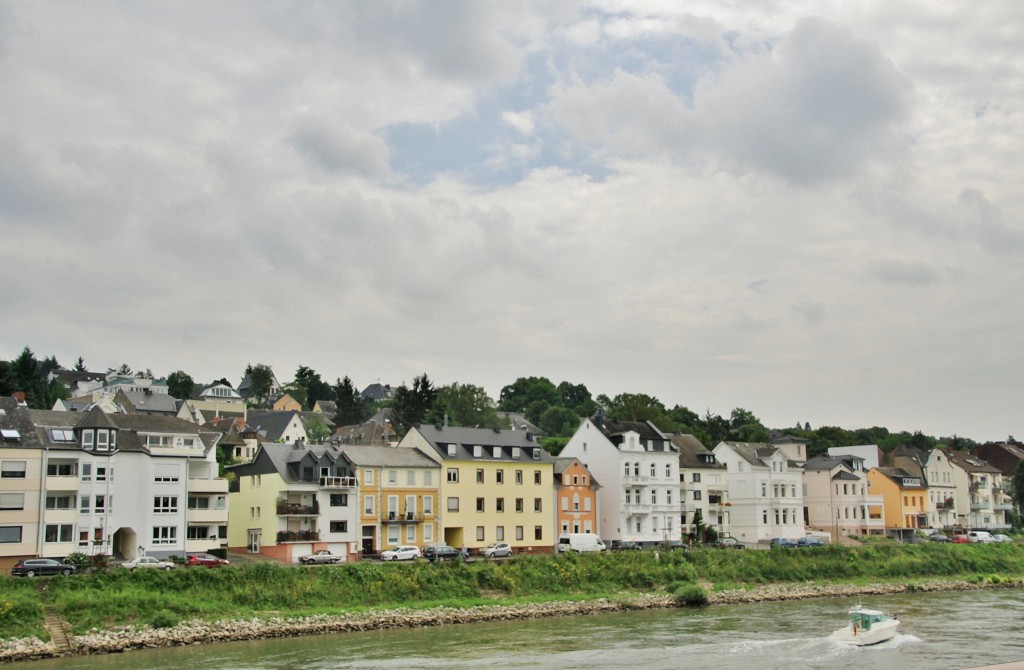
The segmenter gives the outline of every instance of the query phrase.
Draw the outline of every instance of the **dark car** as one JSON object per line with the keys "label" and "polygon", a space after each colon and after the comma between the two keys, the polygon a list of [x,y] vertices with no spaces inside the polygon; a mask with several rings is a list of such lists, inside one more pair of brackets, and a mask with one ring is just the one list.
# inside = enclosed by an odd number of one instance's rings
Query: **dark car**
{"label": "dark car", "polygon": [[727,548],[743,550],[746,546],[734,538],[730,537],[723,537],[712,543],[710,546],[717,548]]}
{"label": "dark car", "polygon": [[610,547],[610,551],[639,551],[641,548],[639,544],[633,541],[613,540]]}
{"label": "dark car", "polygon": [[797,547],[796,542],[787,538],[773,538],[770,543],[771,548],[793,548]]}
{"label": "dark car", "polygon": [[435,545],[425,547],[422,552],[423,557],[430,561],[453,561],[457,559],[459,555],[459,550],[447,545]]}
{"label": "dark car", "polygon": [[659,549],[669,551],[688,551],[689,547],[681,541],[674,540],[662,542],[658,547]]}
{"label": "dark car", "polygon": [[37,559],[28,559],[20,560],[15,564],[11,570],[11,576],[19,576],[30,577],[61,574],[66,576],[76,572],[76,566],[52,559],[39,558]]}
{"label": "dark car", "polygon": [[817,547],[823,547],[824,543],[817,538],[809,537],[803,537],[798,539],[796,543],[798,547],[812,548]]}
{"label": "dark car", "polygon": [[215,568],[225,566],[229,564],[228,560],[220,558],[211,554],[193,554],[188,556],[184,565],[191,567],[197,566]]}
{"label": "dark car", "polygon": [[932,542],[941,543],[949,543],[950,541],[949,537],[941,533],[936,532],[930,535],[928,539]]}

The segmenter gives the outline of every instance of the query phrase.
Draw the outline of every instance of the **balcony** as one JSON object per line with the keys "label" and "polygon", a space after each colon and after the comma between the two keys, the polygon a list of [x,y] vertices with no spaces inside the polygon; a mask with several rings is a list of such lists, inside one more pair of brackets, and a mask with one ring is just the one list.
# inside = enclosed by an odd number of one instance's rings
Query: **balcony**
{"label": "balcony", "polygon": [[349,490],[356,489],[358,485],[358,481],[356,477],[346,476],[325,476],[319,478],[318,482],[321,489],[342,490]]}
{"label": "balcony", "polygon": [[206,478],[191,478],[187,480],[187,485],[186,489],[188,493],[207,493],[228,494],[228,480],[224,478],[204,479]]}
{"label": "balcony", "polygon": [[946,500],[941,502],[937,502],[935,505],[935,510],[951,510],[954,508],[954,504],[952,498]]}
{"label": "balcony", "polygon": [[228,523],[228,511],[225,509],[190,509],[186,511],[187,522],[191,525],[213,524],[224,525]]}
{"label": "balcony", "polygon": [[647,485],[645,484],[655,483],[654,478],[648,476],[634,475],[625,475],[623,478],[623,483],[627,485],[635,485],[640,484]]}
{"label": "balcony", "polygon": [[424,516],[413,512],[406,512],[402,513],[396,512],[386,512],[382,514],[382,522],[389,523],[398,523],[405,524],[412,523],[416,524],[424,522]]}
{"label": "balcony", "polygon": [[1007,502],[1001,502],[995,504],[992,508],[998,511],[1010,511],[1014,508],[1012,504]]}
{"label": "balcony", "polygon": [[304,505],[296,503],[283,502],[279,501],[276,507],[277,516],[319,516],[319,504],[315,502],[313,505]]}
{"label": "balcony", "polygon": [[58,475],[48,475],[45,479],[46,491],[61,491],[78,492],[80,479],[75,475],[66,476]]}
{"label": "balcony", "polygon": [[981,502],[972,501],[970,505],[970,510],[973,512],[981,511],[987,509],[988,509],[988,505]]}
{"label": "balcony", "polygon": [[298,542],[306,542],[319,541],[320,535],[318,531],[281,531],[277,533],[277,543]]}

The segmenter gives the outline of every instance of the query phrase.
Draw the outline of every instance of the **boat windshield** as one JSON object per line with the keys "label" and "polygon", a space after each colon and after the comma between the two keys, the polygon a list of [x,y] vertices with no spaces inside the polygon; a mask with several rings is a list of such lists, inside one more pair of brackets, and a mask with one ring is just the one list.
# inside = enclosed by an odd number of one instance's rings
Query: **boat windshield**
{"label": "boat windshield", "polygon": [[883,614],[878,612],[862,611],[852,612],[851,620],[854,626],[863,630],[870,630],[873,624],[885,621],[887,617]]}

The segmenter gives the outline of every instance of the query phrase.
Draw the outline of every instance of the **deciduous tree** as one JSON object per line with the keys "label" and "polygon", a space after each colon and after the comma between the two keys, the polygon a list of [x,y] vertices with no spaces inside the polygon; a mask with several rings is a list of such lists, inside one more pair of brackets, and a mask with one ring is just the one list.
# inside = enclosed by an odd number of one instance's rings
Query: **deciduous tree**
{"label": "deciduous tree", "polygon": [[178,370],[167,376],[168,392],[171,396],[177,399],[183,400],[190,399],[195,388],[195,383],[192,377],[183,371]]}

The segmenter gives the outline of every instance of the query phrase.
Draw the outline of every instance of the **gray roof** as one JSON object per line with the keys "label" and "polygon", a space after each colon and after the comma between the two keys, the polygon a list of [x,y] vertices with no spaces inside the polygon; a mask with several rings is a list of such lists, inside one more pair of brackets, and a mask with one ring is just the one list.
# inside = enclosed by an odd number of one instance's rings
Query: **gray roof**
{"label": "gray roof", "polygon": [[[880,467],[876,469],[902,488],[928,488],[924,479],[916,475],[912,474],[901,468],[889,467]],[[911,485],[904,481],[909,478],[919,481],[920,485]]]}
{"label": "gray roof", "polygon": [[[575,457],[556,457],[554,460],[554,477],[556,484],[560,484],[562,476],[566,470],[574,463],[578,463],[589,472],[584,463]],[[595,489],[600,488],[600,485],[591,472],[589,478],[589,487]]]}
{"label": "gray roof", "polygon": [[965,451],[956,451],[950,450],[944,452],[951,463],[970,473],[991,474],[1001,474],[1001,471],[983,460]]}
{"label": "gray roof", "polygon": [[433,468],[439,468],[438,463],[418,450],[385,446],[351,445],[339,445],[336,450],[342,453],[353,463],[360,466],[380,467]]}
{"label": "gray roof", "polygon": [[387,399],[394,397],[394,388],[389,384],[374,383],[367,386],[361,393],[361,397],[375,401]]}
{"label": "gray roof", "polygon": [[671,443],[679,450],[679,463],[681,468],[699,468],[726,469],[726,466],[715,459],[713,452],[708,449],[694,436],[690,434],[681,434],[677,433],[670,436]]}
{"label": "gray roof", "polygon": [[274,441],[281,439],[294,415],[300,414],[297,410],[267,411],[248,410],[247,423],[268,439]]}
{"label": "gray roof", "polygon": [[147,393],[135,391],[120,391],[131,404],[136,412],[150,412],[170,414],[175,414],[177,410],[177,399],[167,394],[161,393]]}
{"label": "gray roof", "polygon": [[[538,462],[552,462],[553,458],[533,439],[533,435],[525,431],[459,427],[447,427],[439,425],[421,425],[413,429],[420,433],[442,458],[464,460],[532,460]],[[517,459],[511,455],[514,447],[537,452],[534,459],[534,454],[522,455]],[[474,456],[474,446],[484,447],[482,455],[478,457]],[[448,445],[456,445],[455,456],[448,456]],[[497,459],[493,455],[493,447],[501,447],[500,455]]]}

